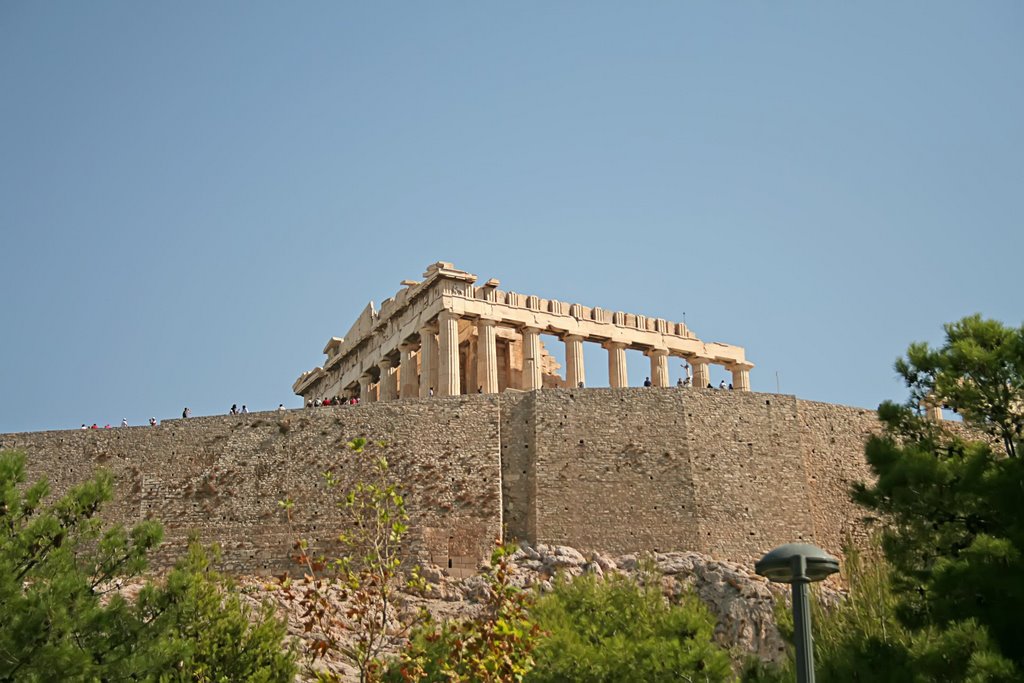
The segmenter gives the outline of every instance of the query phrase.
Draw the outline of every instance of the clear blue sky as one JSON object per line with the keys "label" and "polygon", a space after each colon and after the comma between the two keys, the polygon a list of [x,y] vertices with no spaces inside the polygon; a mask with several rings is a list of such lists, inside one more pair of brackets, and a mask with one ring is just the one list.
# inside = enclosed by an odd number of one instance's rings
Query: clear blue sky
{"label": "clear blue sky", "polygon": [[[300,405],[289,389],[299,373],[321,363],[325,340],[344,333],[369,299],[380,301],[435,260],[447,260],[516,291],[687,321],[699,337],[746,346],[755,390],[781,390],[811,399],[869,407],[906,395],[891,366],[910,341],[940,339],[942,323],[976,311],[1018,326],[1024,318],[1019,269],[1024,235],[1024,5],[1019,2],[733,3],[241,3],[33,2],[0,2],[0,262],[4,271],[0,343],[0,433],[176,417],[187,404],[195,415],[226,412],[233,402],[257,409]],[[607,377],[603,355],[595,347],[586,354],[591,385]],[[637,353],[630,354],[630,380],[639,384],[649,368]]]}

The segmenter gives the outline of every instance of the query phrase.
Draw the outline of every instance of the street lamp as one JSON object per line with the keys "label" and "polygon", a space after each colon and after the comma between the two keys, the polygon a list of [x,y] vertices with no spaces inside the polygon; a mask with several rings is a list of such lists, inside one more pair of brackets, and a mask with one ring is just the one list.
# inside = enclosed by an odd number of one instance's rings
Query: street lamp
{"label": "street lamp", "polygon": [[755,572],[771,581],[791,584],[794,620],[797,669],[797,683],[815,683],[811,632],[808,583],[820,581],[839,570],[839,561],[817,546],[805,543],[792,543],[777,547],[762,557],[755,565]]}

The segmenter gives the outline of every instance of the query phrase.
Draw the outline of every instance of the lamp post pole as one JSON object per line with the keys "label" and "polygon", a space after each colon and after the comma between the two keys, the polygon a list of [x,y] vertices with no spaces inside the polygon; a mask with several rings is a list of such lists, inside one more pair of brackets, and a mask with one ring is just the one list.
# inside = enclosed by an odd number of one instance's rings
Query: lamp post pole
{"label": "lamp post pole", "polygon": [[796,556],[792,559],[794,567],[794,576],[791,585],[794,619],[797,674],[797,683],[814,683],[815,677],[813,644],[811,630],[811,621],[809,599],[809,586],[810,580],[806,574],[806,558],[802,556]]}
{"label": "lamp post pole", "polygon": [[773,581],[791,584],[794,620],[797,676],[797,683],[814,683],[815,678],[809,597],[809,583],[823,579],[839,570],[838,560],[816,546],[804,543],[795,543],[781,546],[767,553],[755,566],[756,573]]}

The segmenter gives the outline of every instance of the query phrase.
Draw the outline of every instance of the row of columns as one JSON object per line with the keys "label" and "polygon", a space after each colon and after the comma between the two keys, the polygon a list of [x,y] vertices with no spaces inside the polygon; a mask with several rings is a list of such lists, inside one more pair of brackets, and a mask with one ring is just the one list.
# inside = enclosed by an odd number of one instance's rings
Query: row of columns
{"label": "row of columns", "polygon": [[[372,376],[368,371],[358,379],[362,401],[390,401],[398,398],[427,397],[433,387],[439,397],[461,394],[459,343],[459,316],[449,311],[441,311],[436,324],[430,323],[419,330],[421,344],[403,343],[400,347],[400,367],[414,370],[401,373],[401,387],[398,383],[399,373],[391,357],[385,357],[378,362],[380,380],[375,393],[372,386]],[[481,316],[477,321],[477,381],[483,393],[497,393],[499,389],[496,327],[499,321]],[[542,354],[540,338],[541,329],[527,326],[522,328],[523,349],[522,386],[524,390],[542,389]],[[585,386],[583,351],[584,336],[568,334],[562,338],[565,344],[566,384],[571,387]],[[625,350],[628,344],[610,341],[602,345],[608,352],[609,383],[612,388],[628,388]],[[654,348],[645,352],[651,363],[650,381],[654,387],[668,387],[670,383],[668,359],[669,349]],[[709,359],[690,358],[694,386],[703,388],[710,383]],[[748,364],[739,364],[731,367],[734,390],[750,391]],[[415,371],[418,355],[419,373]]]}

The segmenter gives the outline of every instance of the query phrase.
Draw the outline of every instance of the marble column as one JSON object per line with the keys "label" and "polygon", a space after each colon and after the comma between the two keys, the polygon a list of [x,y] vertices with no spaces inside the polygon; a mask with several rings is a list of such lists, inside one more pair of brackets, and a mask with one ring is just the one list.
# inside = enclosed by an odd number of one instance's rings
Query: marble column
{"label": "marble column", "polygon": [[540,329],[532,327],[524,327],[522,331],[523,339],[523,389],[528,391],[542,389],[541,359],[542,357],[539,337]]}
{"label": "marble column", "polygon": [[710,382],[709,360],[700,358],[691,358],[690,363],[693,373],[693,386],[699,388],[706,388]]}
{"label": "marble column", "polygon": [[609,358],[609,383],[612,388],[624,388],[628,387],[628,379],[625,354],[626,344],[619,342],[606,342],[603,346],[608,350]]}
{"label": "marble column", "polygon": [[747,364],[735,364],[730,367],[732,375],[732,382],[734,390],[743,391],[750,391],[749,371],[753,365]]}
{"label": "marble column", "polygon": [[499,393],[504,391],[510,387],[509,381],[510,361],[509,346],[507,340],[499,340],[496,345],[498,366],[498,381]]}
{"label": "marble column", "polygon": [[578,335],[565,335],[563,339],[565,346],[566,370],[566,385],[571,388],[575,388],[585,385],[585,380],[584,362],[582,342],[583,344],[583,337]]}
{"label": "marble column", "polygon": [[371,373],[364,373],[358,378],[360,390],[360,403],[367,403],[376,401],[376,391],[372,385],[373,379]]}
{"label": "marble column", "polygon": [[438,347],[436,338],[437,330],[436,325],[428,324],[421,328],[419,332],[421,341],[419,353],[420,363],[419,396],[425,398],[429,396],[432,387],[436,393],[438,372]]}
{"label": "marble column", "polygon": [[464,379],[463,384],[466,388],[466,393],[477,393],[477,388],[482,385],[478,382],[478,348],[477,337],[470,335],[465,348],[465,358],[462,366]]}
{"label": "marble column", "polygon": [[480,318],[477,324],[478,333],[477,354],[478,361],[477,380],[484,394],[498,393],[499,389],[498,380],[498,368],[495,327],[497,321],[485,318]]}
{"label": "marble column", "polygon": [[459,316],[449,311],[443,311],[438,315],[439,325],[438,344],[439,348],[438,377],[437,396],[452,396],[461,394],[460,373],[459,334]]}
{"label": "marble column", "polygon": [[419,394],[419,377],[417,369],[417,364],[416,345],[406,342],[400,346],[401,353],[400,368],[399,366],[400,374],[401,387],[400,398],[416,398]]}
{"label": "marble column", "polygon": [[523,390],[522,362],[523,352],[522,354],[523,344],[521,339],[519,340],[508,340],[506,345],[507,355],[507,368],[506,385],[515,389]]}
{"label": "marble column", "polygon": [[380,369],[379,396],[379,401],[392,401],[398,399],[397,384],[397,378],[393,362],[388,357],[380,360],[377,364]]}
{"label": "marble column", "polygon": [[668,349],[653,348],[646,352],[650,359],[651,371],[650,376],[653,387],[669,387]]}

